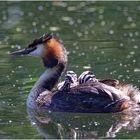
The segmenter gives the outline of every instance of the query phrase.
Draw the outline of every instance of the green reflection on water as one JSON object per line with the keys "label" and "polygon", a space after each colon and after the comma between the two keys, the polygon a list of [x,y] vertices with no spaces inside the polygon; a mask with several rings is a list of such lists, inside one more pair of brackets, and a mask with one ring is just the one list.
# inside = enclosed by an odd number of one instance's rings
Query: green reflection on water
{"label": "green reflection on water", "polygon": [[[27,95],[34,83],[42,72],[43,67],[40,59],[29,57],[10,57],[7,53],[18,48],[24,48],[33,39],[45,33],[52,32],[63,40],[65,46],[69,53],[69,59],[68,70],[73,70],[79,74],[83,71],[87,69],[94,71],[99,78],[115,78],[128,83],[133,83],[139,87],[140,77],[140,66],[139,68],[140,61],[139,57],[140,53],[139,42],[140,32],[139,34],[140,20],[140,2],[56,2],[40,2],[0,2],[0,56],[1,56],[0,63],[0,89],[1,87],[0,96],[1,100],[0,103],[0,109],[1,113],[0,118],[0,138],[43,138],[38,132],[36,126],[32,126],[27,116],[25,104]],[[126,131],[121,131],[116,138],[140,138],[138,130],[136,131],[127,133]],[[98,122],[102,121],[103,126],[106,128],[105,121],[107,120],[102,118]],[[59,137],[57,134],[53,133],[55,138]],[[49,131],[53,131],[52,126]],[[78,123],[80,126],[80,121]]]}

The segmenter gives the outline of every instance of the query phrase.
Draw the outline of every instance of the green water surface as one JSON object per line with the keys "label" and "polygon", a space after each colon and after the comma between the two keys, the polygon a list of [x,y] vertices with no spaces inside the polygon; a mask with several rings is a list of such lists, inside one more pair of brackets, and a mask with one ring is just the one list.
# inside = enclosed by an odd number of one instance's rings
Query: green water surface
{"label": "green water surface", "polygon": [[47,2],[48,1],[20,2],[1,2],[0,3],[0,82],[0,139],[30,138],[34,139],[51,138],[77,138],[79,139],[84,138],[140,138],[140,129],[139,124],[140,116],[135,114],[130,116],[119,114],[86,114],[64,113],[48,113],[44,112],[31,117],[28,114],[26,110],[26,99],[30,90],[37,79],[44,69],[41,60],[37,58],[26,56],[22,57],[22,56],[13,57],[8,54],[9,52],[26,47],[32,40],[46,33],[51,32],[62,40],[68,52],[69,61],[68,62],[67,70],[74,70],[78,75],[82,72],[86,70],[94,71],[97,77],[102,79],[107,78],[119,79],[122,82],[131,83],[140,88],[140,2],[103,2],[81,1],[73,2],[67,1],[63,2],[59,1]]}

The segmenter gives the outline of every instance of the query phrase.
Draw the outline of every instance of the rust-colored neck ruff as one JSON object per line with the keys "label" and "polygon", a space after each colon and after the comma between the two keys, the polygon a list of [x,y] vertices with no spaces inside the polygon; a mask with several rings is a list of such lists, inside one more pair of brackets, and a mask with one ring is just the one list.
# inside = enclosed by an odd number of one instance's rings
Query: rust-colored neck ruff
{"label": "rust-colored neck ruff", "polygon": [[53,67],[57,65],[59,63],[61,63],[66,64],[67,60],[67,56],[66,51],[63,46],[62,43],[60,43],[57,39],[53,38],[49,40],[44,43],[44,45],[46,48],[46,52],[44,52],[43,57],[44,65],[47,67]]}

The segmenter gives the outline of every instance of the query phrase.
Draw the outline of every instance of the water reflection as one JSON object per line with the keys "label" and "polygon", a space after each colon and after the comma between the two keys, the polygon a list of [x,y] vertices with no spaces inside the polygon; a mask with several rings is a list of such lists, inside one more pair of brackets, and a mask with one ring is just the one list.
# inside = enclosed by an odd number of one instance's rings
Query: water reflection
{"label": "water reflection", "polygon": [[36,126],[38,128],[38,132],[46,139],[50,138],[59,139],[57,138],[66,139],[83,139],[104,138],[120,138],[116,136],[118,136],[119,132],[124,131],[134,131],[139,127],[140,123],[140,113],[136,112],[131,113],[129,112],[110,114],[87,114],[65,113],[51,112],[43,110],[32,110],[28,109],[28,114],[32,124]]}

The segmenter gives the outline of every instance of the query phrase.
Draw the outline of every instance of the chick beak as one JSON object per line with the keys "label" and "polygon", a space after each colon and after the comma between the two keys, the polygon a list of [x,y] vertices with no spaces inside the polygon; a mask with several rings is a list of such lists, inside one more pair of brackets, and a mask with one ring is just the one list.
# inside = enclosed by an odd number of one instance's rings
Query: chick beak
{"label": "chick beak", "polygon": [[26,55],[31,54],[29,53],[33,51],[37,48],[35,47],[31,47],[33,48],[27,48],[20,50],[15,51],[10,53],[10,55],[16,56],[19,55]]}

